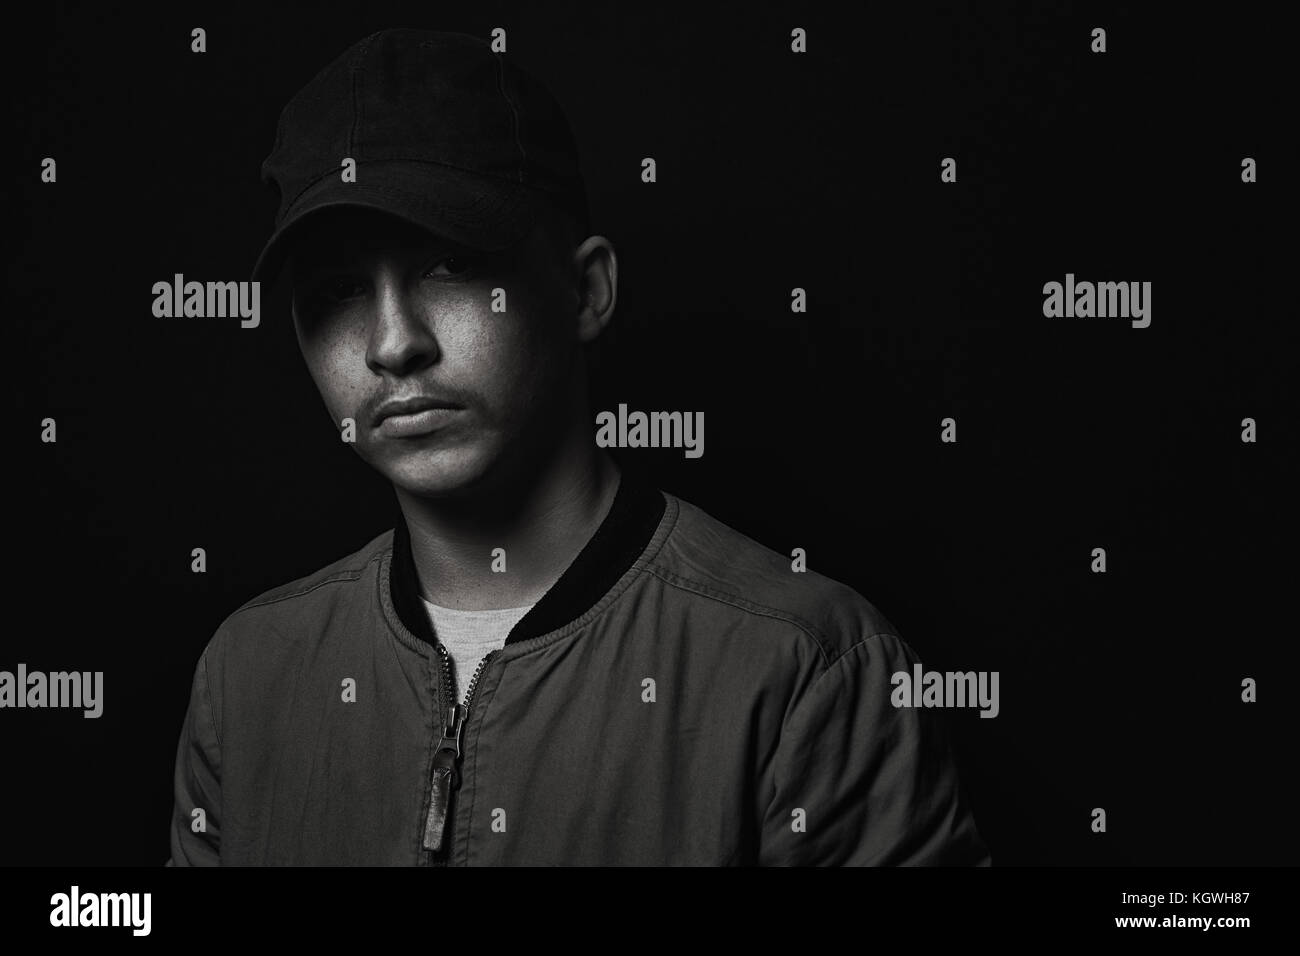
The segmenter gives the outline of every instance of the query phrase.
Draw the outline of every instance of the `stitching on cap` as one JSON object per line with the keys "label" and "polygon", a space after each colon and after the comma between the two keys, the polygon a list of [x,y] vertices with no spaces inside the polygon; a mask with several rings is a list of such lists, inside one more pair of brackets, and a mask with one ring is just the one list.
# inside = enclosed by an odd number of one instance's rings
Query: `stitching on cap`
{"label": "stitching on cap", "polygon": [[[384,158],[358,161],[358,171],[380,162],[406,162],[440,166],[458,170],[491,180],[501,180],[505,182],[512,182],[509,178],[454,164],[418,157],[393,156]],[[314,177],[296,192],[292,198],[283,204],[284,214],[309,190],[328,177],[338,174],[338,168],[330,168]],[[535,193],[553,195],[555,191],[533,183],[523,182],[521,184]]]}
{"label": "stitching on cap", "polygon": [[497,62],[499,81],[499,90],[511,109],[512,125],[515,141],[521,156],[521,164],[517,176],[519,182],[524,182],[524,176],[523,171],[527,163],[526,151],[520,138],[519,119],[519,114],[506,89],[503,56],[500,52],[492,54]]}
{"label": "stitching on cap", "polygon": [[347,151],[349,156],[356,156],[355,138],[360,120],[360,111],[357,86],[357,78],[360,71],[359,65],[364,58],[374,40],[379,34],[375,33],[365,39],[358,49],[352,65],[351,86],[353,113],[353,122],[348,136]]}

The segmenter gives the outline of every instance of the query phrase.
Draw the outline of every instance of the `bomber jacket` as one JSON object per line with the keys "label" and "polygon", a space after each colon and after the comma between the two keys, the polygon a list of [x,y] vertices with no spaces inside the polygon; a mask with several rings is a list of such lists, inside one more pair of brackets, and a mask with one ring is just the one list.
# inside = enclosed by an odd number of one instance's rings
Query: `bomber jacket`
{"label": "bomber jacket", "polygon": [[424,611],[405,521],[322,570],[251,599],[223,621],[198,659],[175,762],[169,865],[990,865],[991,859],[960,789],[950,743],[939,711],[891,706],[891,674],[911,670],[918,656],[877,609],[853,589],[812,571],[794,572],[789,560],[625,469],[610,510],[587,545],[474,674],[463,707],[452,697],[448,659]]}

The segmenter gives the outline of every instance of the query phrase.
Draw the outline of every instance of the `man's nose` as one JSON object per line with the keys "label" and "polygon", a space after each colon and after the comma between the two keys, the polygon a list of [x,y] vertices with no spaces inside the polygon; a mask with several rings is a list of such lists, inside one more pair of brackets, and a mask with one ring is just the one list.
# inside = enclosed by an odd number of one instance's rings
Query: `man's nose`
{"label": "man's nose", "polygon": [[375,277],[374,312],[372,316],[366,358],[368,366],[377,373],[386,371],[399,375],[407,374],[435,361],[438,354],[438,347],[430,325],[414,297],[410,294],[394,271],[385,269]]}

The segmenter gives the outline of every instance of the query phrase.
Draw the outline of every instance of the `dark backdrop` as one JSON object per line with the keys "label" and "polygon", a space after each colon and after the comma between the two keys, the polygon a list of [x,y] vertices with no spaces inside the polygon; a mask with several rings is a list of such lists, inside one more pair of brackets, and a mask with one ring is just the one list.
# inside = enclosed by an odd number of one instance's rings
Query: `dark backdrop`
{"label": "dark backdrop", "polygon": [[[477,3],[456,14],[441,4],[272,4],[51,8],[9,31],[6,185],[15,252],[9,257],[6,608],[0,669],[105,671],[105,716],[92,721],[70,711],[2,711],[4,863],[160,865],[167,857],[172,765],[194,663],[219,622],[245,600],[357,549],[398,517],[391,490],[341,443],[296,351],[283,294],[262,302],[262,327],[246,331],[233,319],[154,319],[151,285],[178,272],[199,280],[245,280],[270,227],[275,201],[258,180],[282,104],[309,76],[361,36],[390,25],[508,33],[508,54],[543,79],[566,108],[580,144],[596,230],[619,250],[620,300],[595,407],[705,411],[705,457],[687,461],[679,450],[627,450],[665,487],[781,553],[805,547],[811,568],[848,583],[883,610],[931,668],[1000,671],[1001,715],[948,710],[966,787],[997,864],[1215,864],[1295,861],[1296,831],[1288,793],[1295,615],[1282,601],[1290,584],[1295,422],[1281,403],[1293,360],[1279,190],[1294,157],[1280,147],[1282,30],[1249,7],[1173,19],[1091,4],[972,5],[910,15],[776,3],[711,13],[700,5]],[[1083,280],[1152,281],[1152,326],[1134,330],[1125,319],[1044,319],[1041,287],[1070,271]],[[791,27],[807,28],[809,53],[789,53]],[[959,443],[939,443],[940,419],[957,418]],[[1258,159],[1260,183],[1239,181],[1243,156]],[[58,159],[57,185],[39,182],[42,157]],[[1107,28],[1109,52],[1089,52],[1092,27]],[[1259,703],[1239,701],[1244,676],[1259,680]],[[640,182],[642,157],[657,158],[659,183]],[[208,573],[190,573],[191,548],[207,548]],[[958,159],[958,183],[939,183],[944,156]],[[793,286],[808,290],[808,313],[789,312]],[[1259,421],[1258,444],[1238,440],[1245,416]],[[1090,832],[1092,807],[1107,809],[1108,833]],[[208,53],[189,52],[194,26],[207,29]],[[57,419],[58,444],[39,442],[44,417]],[[1088,570],[1096,546],[1108,549],[1108,573]]]}

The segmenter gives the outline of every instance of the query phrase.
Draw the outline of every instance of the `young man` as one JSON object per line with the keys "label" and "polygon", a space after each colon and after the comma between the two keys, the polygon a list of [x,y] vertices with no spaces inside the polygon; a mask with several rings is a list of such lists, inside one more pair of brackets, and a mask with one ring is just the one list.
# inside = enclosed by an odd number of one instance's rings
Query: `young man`
{"label": "young man", "polygon": [[264,175],[280,192],[278,225],[253,274],[265,281],[287,261],[300,349],[335,423],[354,430],[354,450],[391,481],[404,519],[354,554],[249,602],[226,619],[200,657],[177,755],[170,864],[530,864],[988,864],[990,859],[961,796],[948,744],[935,712],[891,706],[891,674],[911,670],[916,657],[878,610],[848,587],[808,571],[619,467],[595,444],[583,352],[614,315],[618,263],[609,240],[588,233],[584,191],[567,123],[542,87],[480,41],[459,35],[395,29],[368,36],[320,73],[286,106]]}

